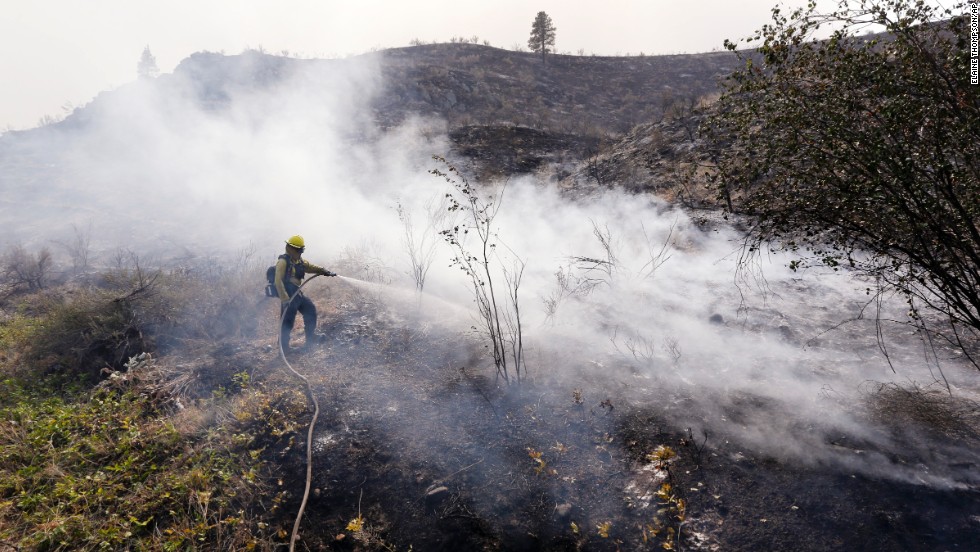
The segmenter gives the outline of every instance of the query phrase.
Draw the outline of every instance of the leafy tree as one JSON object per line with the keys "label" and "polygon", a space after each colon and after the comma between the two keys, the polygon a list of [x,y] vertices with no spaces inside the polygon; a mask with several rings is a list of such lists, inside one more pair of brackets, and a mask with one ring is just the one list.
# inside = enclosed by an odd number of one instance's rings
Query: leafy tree
{"label": "leafy tree", "polygon": [[137,66],[138,78],[152,78],[159,75],[159,70],[155,58],[147,45],[143,51]]}
{"label": "leafy tree", "polygon": [[550,17],[543,11],[539,11],[533,22],[528,45],[531,51],[541,54],[543,59],[546,54],[552,51],[555,44],[556,30]]}
{"label": "leafy tree", "polygon": [[[975,360],[980,327],[980,93],[970,82],[970,27],[966,2],[958,1],[950,8],[931,7],[921,0],[842,0],[830,13],[817,12],[815,2],[786,16],[774,7],[772,21],[744,43],[761,42],[759,49],[737,52],[746,64],[729,78],[726,90],[702,129],[717,166],[713,179],[730,210],[747,215],[750,221],[749,251],[765,247],[797,253],[793,269],[813,265],[848,266],[870,277],[876,294],[895,289],[907,296],[913,321],[924,327],[922,305],[941,313],[954,331],[945,334]],[[815,30],[834,30],[828,39],[815,40]],[[738,44],[726,41],[728,50],[735,50]]]}

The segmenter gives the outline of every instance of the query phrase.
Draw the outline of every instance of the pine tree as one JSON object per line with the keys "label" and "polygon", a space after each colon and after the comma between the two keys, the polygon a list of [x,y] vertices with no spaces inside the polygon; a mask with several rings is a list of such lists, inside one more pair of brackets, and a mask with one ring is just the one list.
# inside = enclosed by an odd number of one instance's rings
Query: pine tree
{"label": "pine tree", "polygon": [[537,15],[532,24],[532,28],[528,44],[529,48],[534,52],[541,53],[543,59],[546,54],[552,51],[555,44],[556,29],[550,17],[543,11],[537,13]]}
{"label": "pine tree", "polygon": [[143,51],[137,66],[137,72],[139,78],[155,77],[160,73],[154,56],[150,51],[149,46],[146,46]]}

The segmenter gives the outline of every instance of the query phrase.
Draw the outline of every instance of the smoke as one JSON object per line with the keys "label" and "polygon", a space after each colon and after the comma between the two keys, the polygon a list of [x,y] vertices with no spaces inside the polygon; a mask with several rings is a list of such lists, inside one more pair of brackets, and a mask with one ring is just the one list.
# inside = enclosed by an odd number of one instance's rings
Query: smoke
{"label": "smoke", "polygon": [[[528,261],[525,278],[530,343],[536,349],[533,363],[544,379],[565,380],[584,389],[597,389],[644,404],[660,405],[679,427],[691,427],[740,444],[753,453],[799,462],[941,486],[976,485],[976,476],[960,466],[972,466],[974,453],[939,435],[895,438],[895,419],[876,424],[866,406],[879,388],[874,382],[941,388],[940,368],[956,395],[976,400],[975,367],[957,362],[954,350],[939,350],[940,362],[926,336],[902,323],[907,308],[900,297],[884,297],[879,305],[867,292],[871,284],[848,274],[820,269],[799,273],[788,270],[789,257],[776,254],[759,257],[744,267],[741,236],[726,223],[700,221],[658,200],[611,192],[582,201],[567,202],[551,189],[524,182],[513,186],[500,218],[501,239]],[[550,318],[544,319],[533,298],[555,298],[556,272],[564,267],[566,278],[589,284],[565,295]],[[928,467],[908,458],[940,458]]]}
{"label": "smoke", "polygon": [[[722,220],[703,220],[657,199],[610,191],[571,201],[546,182],[531,176],[479,188],[499,195],[496,271],[521,261],[526,265],[519,293],[530,375],[537,383],[569,385],[663,407],[677,425],[706,431],[765,455],[941,486],[976,485],[977,476],[955,467],[972,453],[930,439],[920,446],[945,447],[946,459],[929,470],[896,464],[895,454],[918,444],[896,440],[887,427],[874,422],[865,407],[868,381],[935,386],[937,368],[923,351],[923,337],[900,323],[884,327],[888,358],[881,351],[874,304],[869,306],[868,284],[848,274],[825,271],[791,272],[783,255],[763,255],[740,271],[741,243],[738,231]],[[163,259],[221,257],[251,246],[273,261],[287,236],[303,234],[308,244],[306,257],[318,265],[374,266],[350,277],[362,278],[383,273],[393,298],[413,288],[405,233],[421,232],[450,186],[428,172],[449,149],[442,122],[418,118],[381,130],[375,123],[376,98],[384,86],[374,57],[320,63],[244,56],[223,81],[189,77],[233,65],[219,56],[202,56],[174,74],[134,83],[102,98],[61,126],[3,138],[4,217],[13,229],[4,245],[66,239],[74,227],[92,226],[93,245],[103,256],[120,247]],[[429,233],[426,244],[440,244],[426,279],[422,315],[450,330],[473,325],[471,290],[437,234]],[[957,395],[976,398],[975,371],[942,350],[944,374]],[[902,300],[889,297],[882,307],[885,318],[904,320]],[[394,210],[400,203],[416,224],[407,229]],[[392,301],[393,307],[412,313],[418,304]],[[392,431],[412,431],[393,422]]]}

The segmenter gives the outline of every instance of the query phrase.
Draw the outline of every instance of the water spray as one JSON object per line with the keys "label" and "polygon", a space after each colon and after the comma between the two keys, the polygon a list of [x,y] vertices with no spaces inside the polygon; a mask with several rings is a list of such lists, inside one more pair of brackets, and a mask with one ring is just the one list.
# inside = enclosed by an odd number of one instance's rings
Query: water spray
{"label": "water spray", "polygon": [[349,282],[361,285],[375,285],[375,283],[356,278],[345,276],[339,275],[335,276]]}

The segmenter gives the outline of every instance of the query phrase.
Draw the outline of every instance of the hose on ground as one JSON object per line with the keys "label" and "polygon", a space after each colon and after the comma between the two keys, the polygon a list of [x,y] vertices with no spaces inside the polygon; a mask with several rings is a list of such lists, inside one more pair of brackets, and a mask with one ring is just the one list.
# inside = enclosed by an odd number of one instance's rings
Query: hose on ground
{"label": "hose on ground", "polygon": [[315,426],[319,413],[319,406],[308,378],[294,369],[287,359],[281,337],[284,323],[283,316],[288,308],[299,294],[303,286],[320,275],[316,274],[301,284],[295,293],[291,296],[286,309],[281,309],[277,340],[280,355],[288,370],[304,382],[308,397],[314,407],[314,413],[309,425],[306,443],[306,479],[304,492],[300,507],[295,520],[290,540],[289,551],[294,552],[296,541],[298,540],[300,524],[303,516],[310,492],[312,479],[312,442]]}

